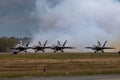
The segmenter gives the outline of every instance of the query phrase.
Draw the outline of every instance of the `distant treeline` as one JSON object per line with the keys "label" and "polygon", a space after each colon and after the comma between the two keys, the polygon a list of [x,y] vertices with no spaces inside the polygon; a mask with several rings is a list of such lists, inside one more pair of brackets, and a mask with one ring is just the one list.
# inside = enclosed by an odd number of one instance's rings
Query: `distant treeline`
{"label": "distant treeline", "polygon": [[22,38],[10,37],[0,37],[0,52],[7,52],[11,50],[9,49],[16,46],[16,44],[20,43],[21,39],[23,42],[23,44],[26,43],[26,42],[31,40],[31,38],[26,37]]}

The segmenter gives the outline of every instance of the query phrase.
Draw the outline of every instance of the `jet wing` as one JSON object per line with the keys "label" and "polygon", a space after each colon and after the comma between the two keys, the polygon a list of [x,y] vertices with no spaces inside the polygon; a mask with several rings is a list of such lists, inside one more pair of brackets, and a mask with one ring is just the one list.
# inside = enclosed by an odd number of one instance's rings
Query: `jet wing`
{"label": "jet wing", "polygon": [[28,47],[28,49],[33,49],[38,48],[42,48],[46,49],[47,48],[52,48],[50,47],[46,47],[42,46],[40,47]]}
{"label": "jet wing", "polygon": [[41,47],[46,49],[47,48],[52,48],[48,46],[49,47]]}
{"label": "jet wing", "polygon": [[19,52],[21,50],[17,50],[13,49],[12,52]]}
{"label": "jet wing", "polygon": [[33,47],[25,47],[25,49],[33,49]]}
{"label": "jet wing", "polygon": [[17,48],[9,48],[12,50],[20,50]]}
{"label": "jet wing", "polygon": [[101,49],[114,49],[116,48],[110,47],[104,47]]}
{"label": "jet wing", "polygon": [[11,52],[18,52],[21,51],[17,48],[9,48],[13,51]]}
{"label": "jet wing", "polygon": [[60,47],[58,48],[67,49],[74,49],[76,47]]}
{"label": "jet wing", "polygon": [[75,47],[65,47],[63,48],[71,49],[75,49]]}
{"label": "jet wing", "polygon": [[88,49],[93,49],[93,47],[84,47]]}

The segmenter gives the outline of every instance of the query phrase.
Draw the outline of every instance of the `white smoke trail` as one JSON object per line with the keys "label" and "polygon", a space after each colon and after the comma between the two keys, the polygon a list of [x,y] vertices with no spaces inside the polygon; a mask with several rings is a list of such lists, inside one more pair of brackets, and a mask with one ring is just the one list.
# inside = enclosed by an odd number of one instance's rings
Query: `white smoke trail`
{"label": "white smoke trail", "polygon": [[35,11],[34,12],[38,19],[40,23],[39,25],[40,27],[38,31],[34,35],[34,42],[41,40],[44,41],[47,39],[51,44],[57,40],[63,41],[67,39],[69,43],[68,44],[72,45],[76,44],[77,47],[81,47],[80,50],[81,51],[85,51],[84,48],[84,47],[89,45],[89,46],[93,44],[97,41],[103,41],[107,40],[110,41],[109,44],[115,40],[118,36],[119,35],[120,23],[120,3],[116,0],[37,0],[36,3]]}

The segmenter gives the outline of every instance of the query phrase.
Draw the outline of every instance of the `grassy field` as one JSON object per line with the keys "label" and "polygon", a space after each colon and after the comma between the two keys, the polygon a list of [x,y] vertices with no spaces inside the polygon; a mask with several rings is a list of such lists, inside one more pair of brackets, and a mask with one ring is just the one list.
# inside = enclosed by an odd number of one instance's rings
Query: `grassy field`
{"label": "grassy field", "polygon": [[[73,75],[85,75],[102,74],[120,74],[120,54],[116,53],[82,53],[78,54],[80,53],[55,53],[57,54],[49,53],[30,53],[24,54],[26,53],[20,53],[15,55],[11,53],[0,53],[0,77],[2,78],[6,77],[10,78],[17,77],[31,77],[48,76],[56,76]],[[46,69],[46,71],[45,72],[42,70]]]}

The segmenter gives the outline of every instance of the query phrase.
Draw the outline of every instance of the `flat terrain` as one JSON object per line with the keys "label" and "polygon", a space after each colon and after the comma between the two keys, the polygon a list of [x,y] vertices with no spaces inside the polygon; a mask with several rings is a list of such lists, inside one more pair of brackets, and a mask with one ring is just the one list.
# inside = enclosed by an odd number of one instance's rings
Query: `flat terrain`
{"label": "flat terrain", "polygon": [[0,79],[1,80],[120,80],[120,75],[91,75],[89,76],[59,76],[45,77],[38,77],[34,78],[36,77],[30,78],[25,78],[27,77],[21,78],[4,78]]}
{"label": "flat terrain", "polygon": [[32,77],[49,76],[68,76],[85,75],[102,74],[120,74],[120,54],[116,53],[80,53],[59,53],[53,54],[55,53],[30,53],[24,54],[26,53],[20,53],[15,55],[11,53],[0,53],[0,77],[3,78],[7,78],[24,77]]}

